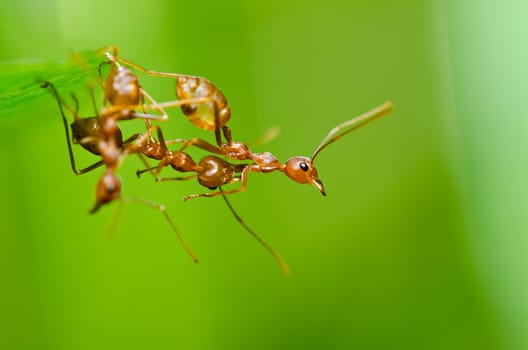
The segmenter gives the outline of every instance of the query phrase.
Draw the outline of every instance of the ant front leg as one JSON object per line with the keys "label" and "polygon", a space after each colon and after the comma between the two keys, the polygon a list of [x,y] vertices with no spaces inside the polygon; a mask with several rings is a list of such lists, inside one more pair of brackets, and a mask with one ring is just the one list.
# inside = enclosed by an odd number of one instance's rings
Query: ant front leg
{"label": "ant front leg", "polygon": [[[103,91],[104,91],[105,87],[105,80],[103,77],[102,70],[102,66],[107,65],[111,65],[111,62],[107,61],[105,62],[103,62],[98,65],[98,72],[100,84]],[[108,102],[107,99],[106,94],[103,94],[103,105],[104,105]]]}

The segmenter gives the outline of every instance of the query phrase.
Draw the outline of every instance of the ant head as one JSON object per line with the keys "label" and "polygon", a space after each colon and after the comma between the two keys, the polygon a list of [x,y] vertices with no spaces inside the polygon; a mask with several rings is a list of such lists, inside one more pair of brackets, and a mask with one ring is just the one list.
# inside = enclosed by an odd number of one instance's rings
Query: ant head
{"label": "ant head", "polygon": [[96,189],[96,203],[89,213],[95,213],[102,205],[110,202],[117,198],[119,198],[121,190],[121,182],[118,176],[114,173],[112,169],[108,168],[105,173],[101,178],[98,183]]}
{"label": "ant head", "polygon": [[294,181],[298,183],[305,184],[311,184],[318,188],[320,192],[324,195],[326,195],[324,187],[321,181],[318,177],[317,171],[313,164],[311,159],[307,157],[294,157],[289,159],[286,163],[284,171],[286,175]]}
{"label": "ant head", "polygon": [[379,118],[389,113],[392,109],[392,102],[385,102],[385,103],[359,116],[344,122],[332,129],[316,148],[311,157],[294,157],[289,159],[284,167],[284,171],[287,176],[296,182],[303,184],[305,183],[314,185],[324,195],[326,195],[324,187],[321,181],[318,177],[317,171],[313,164],[315,159],[320,152],[328,146],[336,141],[343,136],[375,119]]}

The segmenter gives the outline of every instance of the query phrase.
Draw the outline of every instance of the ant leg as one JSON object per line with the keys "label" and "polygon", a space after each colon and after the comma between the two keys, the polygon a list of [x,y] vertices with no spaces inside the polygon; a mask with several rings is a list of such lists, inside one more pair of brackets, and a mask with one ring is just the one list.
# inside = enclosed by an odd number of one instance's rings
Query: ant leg
{"label": "ant leg", "polygon": [[78,112],[79,112],[79,101],[76,95],[72,93],[71,96],[71,98],[74,102],[74,107],[75,105],[73,112],[72,110],[73,117],[74,115],[74,120],[76,121],[80,119]]}
{"label": "ant leg", "polygon": [[[148,171],[151,175],[156,176],[161,172],[163,168],[170,164],[170,160],[168,159],[166,155],[161,158],[157,167],[150,167],[141,153],[140,157],[147,169],[141,170],[137,170],[135,175],[139,178],[141,174]],[[168,149],[167,149],[161,128],[156,127],[160,147],[164,152],[166,154],[168,153]],[[151,129],[147,131],[152,139]]]}
{"label": "ant leg", "polygon": [[107,65],[111,65],[111,62],[105,61],[107,62],[103,62],[98,65],[98,73],[100,82],[103,89],[104,91],[104,80],[102,72],[102,66]]}
{"label": "ant leg", "polygon": [[[231,212],[235,218],[253,238],[254,238],[274,257],[278,263],[282,271],[285,275],[289,275],[289,270],[288,266],[282,257],[254,231],[246,224],[236,211],[228,199],[225,194],[222,194],[223,200],[224,198],[226,204]],[[222,190],[221,186],[219,190]]]}
{"label": "ant leg", "polygon": [[223,133],[225,138],[226,138],[227,143],[230,144],[232,143],[231,130],[228,126],[224,125],[222,128]]}
{"label": "ant leg", "polygon": [[149,172],[154,176],[158,175],[152,170],[156,170],[158,168],[157,166],[151,167],[150,168],[147,164],[147,168],[141,170],[137,170],[136,173],[136,175],[139,179],[141,175],[142,174],[146,172]]}
{"label": "ant leg", "polygon": [[[133,110],[141,108],[147,110],[156,110],[166,108],[176,107],[180,107],[183,105],[201,103],[211,102],[213,98],[207,97],[196,97],[198,98],[193,98],[181,100],[177,100],[161,103],[153,104],[147,105],[149,104],[131,105],[127,106],[126,105],[127,109]],[[162,121],[167,120],[162,117],[149,114],[141,113],[134,113],[133,116],[137,118],[147,119],[154,120]],[[107,115],[115,114],[120,112],[123,110],[123,106],[110,106],[104,109],[104,114]]]}
{"label": "ant leg", "polygon": [[148,163],[143,154],[138,151],[138,154],[137,152],[133,152],[131,153],[136,153],[145,167],[145,169],[139,170],[136,171],[136,175],[139,179],[140,177],[140,175],[146,172],[150,172],[152,176],[157,176],[159,173],[159,171],[153,171],[159,168],[159,166],[157,166],[151,167]]}
{"label": "ant leg", "polygon": [[[152,176],[157,177],[157,176],[161,171],[164,167],[170,164],[166,158],[162,158],[157,166],[151,167],[145,158],[145,156],[141,153],[137,153],[140,159],[145,166],[145,169],[139,170],[136,171],[136,176],[140,179],[140,175],[146,172],[149,172]],[[163,142],[161,140],[160,144],[164,146]],[[162,129],[158,129],[159,132]],[[163,140],[163,138],[160,139]]]}
{"label": "ant leg", "polygon": [[[183,152],[187,148],[193,145],[204,150],[220,155],[224,155],[223,154],[222,150],[204,140],[198,138],[194,138],[190,140],[177,139],[166,141],[165,140],[161,129],[158,126],[157,130],[159,143],[162,149],[168,151],[167,143],[175,144],[173,143],[185,143],[177,152]],[[161,161],[158,167],[149,168],[149,164],[144,161],[145,166],[146,165],[147,169],[142,170],[138,170],[136,173],[138,176],[143,173],[157,168],[156,176],[160,171],[161,173],[161,169],[169,164],[168,162]],[[193,177],[186,177],[183,179],[191,178]]]}
{"label": "ant leg", "polygon": [[119,230],[121,224],[124,206],[125,202],[121,200],[119,201],[118,201],[110,222],[107,226],[105,230],[105,235],[108,239],[113,240]]}
{"label": "ant leg", "polygon": [[130,197],[122,197],[121,200],[128,202],[134,202],[150,207],[159,211],[164,215],[166,219],[169,223],[174,232],[188,254],[196,264],[198,260],[181,234],[171,218],[167,212],[166,208],[164,205],[140,198]]}
{"label": "ant leg", "polygon": [[[137,133],[132,135],[123,141],[123,144],[122,149],[124,154],[136,154],[141,155],[141,154],[144,150],[147,135],[146,137],[145,134],[139,134]],[[137,143],[134,142],[137,141]]]}
{"label": "ant leg", "polygon": [[[209,97],[196,97],[187,99],[180,100],[176,100],[160,103],[156,105],[162,108],[180,107],[184,105],[190,104],[194,104],[211,102],[215,102],[213,98]],[[153,106],[147,106],[147,108],[151,109],[155,109],[154,108]]]}
{"label": "ant leg", "polygon": [[[154,109],[158,111],[161,115],[161,120],[168,120],[168,116],[164,109],[160,107],[159,106],[157,102],[142,88],[140,88],[140,93],[150,102]],[[149,127],[148,125],[147,128]]]}
{"label": "ant leg", "polygon": [[[180,177],[166,178],[156,177],[156,182],[175,181],[185,181],[196,178],[196,175],[190,175],[188,176]],[[144,170],[143,172],[147,171],[148,170]]]}
{"label": "ant leg", "polygon": [[[105,61],[107,62],[103,62],[98,65],[98,70],[99,82],[103,91],[104,92],[105,90],[105,80],[102,73],[102,67],[105,65],[111,65],[111,62]],[[106,93],[103,93],[103,97],[102,106],[104,106],[108,103],[108,99],[107,98]]]}
{"label": "ant leg", "polygon": [[134,141],[141,138],[143,135],[144,134],[135,133],[123,141],[123,144],[130,144]]}
{"label": "ant leg", "polygon": [[226,191],[221,190],[216,192],[209,193],[195,194],[188,195],[183,197],[184,202],[190,199],[201,197],[214,197],[220,195],[227,195],[245,191],[247,184],[247,176],[250,171],[257,172],[261,172],[261,167],[254,165],[246,165],[242,171],[240,178],[231,182],[241,181],[240,187],[232,190]]}
{"label": "ant leg", "polygon": [[98,117],[99,119],[100,116],[95,99],[94,92],[92,84],[90,84],[89,88],[89,92],[92,104],[96,117]]}
{"label": "ant leg", "polygon": [[[59,108],[64,125],[67,143],[70,161],[73,172],[77,175],[80,175],[91,171],[105,164],[101,160],[83,169],[79,170],[76,167],[75,160],[72,148],[70,135],[69,130],[69,126],[63,110],[63,104],[68,110],[72,111],[70,107],[61,99],[59,94],[54,85],[49,82],[45,82],[40,86],[43,88],[51,88],[52,91],[58,103]],[[74,116],[78,116],[75,111]]]}
{"label": "ant leg", "polygon": [[155,172],[154,170],[158,169],[158,166],[151,167],[148,163],[143,154],[139,153],[138,154],[138,155],[140,159],[145,166],[146,168],[141,170],[137,170],[136,172],[136,176],[140,179],[140,175],[146,172],[151,172],[149,173],[153,176],[157,176],[159,172]]}
{"label": "ant leg", "polygon": [[212,153],[220,155],[224,155],[224,153],[221,149],[214,145],[202,139],[198,138],[194,138],[189,140],[179,139],[168,140],[166,143],[169,144],[183,143],[184,144],[179,150],[179,152],[182,152],[189,147],[193,146]]}
{"label": "ant leg", "polygon": [[189,140],[185,139],[177,139],[167,140],[165,144],[176,144],[181,143],[185,144],[177,151],[182,152],[190,146],[194,146],[203,150],[216,154],[221,155],[225,155],[223,151],[218,147],[202,139],[194,138]]}
{"label": "ant leg", "polygon": [[141,158],[146,167],[145,169],[139,170],[136,171],[136,175],[139,179],[141,174],[148,172],[153,176],[156,177],[156,181],[160,181],[158,176],[162,169],[168,165],[170,164],[164,161],[165,160],[160,160],[160,162],[158,166],[150,167],[149,165],[144,158],[140,154],[140,160]]}
{"label": "ant leg", "polygon": [[139,70],[148,75],[153,76],[163,77],[176,78],[183,77],[196,78],[200,78],[204,79],[204,78],[197,76],[182,74],[162,72],[155,71],[147,69],[132,62],[117,56],[117,53],[111,54],[110,52],[106,52],[105,55],[111,62],[119,62],[123,64],[134,68]]}
{"label": "ant leg", "polygon": [[215,140],[218,146],[221,147],[222,145],[221,133],[220,128],[220,124],[218,112],[218,107],[216,101],[215,102],[213,105],[214,107],[214,114],[215,136]]}
{"label": "ant leg", "polygon": [[[147,129],[151,128],[150,120],[163,121],[168,121],[168,116],[166,112],[165,112],[163,108],[159,107],[158,103],[147,93],[144,89],[140,88],[141,98],[140,105],[144,113],[140,113],[134,112],[132,115],[136,118],[140,118],[144,119]],[[161,115],[159,116],[155,115],[146,113],[146,109],[157,110]],[[146,98],[152,104],[148,105],[143,103],[143,98]],[[122,107],[117,106],[118,109],[122,109]],[[130,106],[132,107],[136,108],[136,106]],[[112,107],[108,108],[112,110]]]}
{"label": "ant leg", "polygon": [[[247,143],[253,145],[251,146],[260,145],[266,143],[274,139],[280,132],[280,128],[277,126],[272,126],[263,134],[249,143]],[[227,142],[227,144],[232,144],[232,135],[231,130],[228,126],[224,125],[223,127],[222,125],[222,131],[225,138]]]}
{"label": "ant leg", "polygon": [[[81,175],[89,172],[105,164],[104,163],[103,161],[99,161],[87,167],[80,170],[76,169],[73,169],[75,174],[77,175]],[[75,166],[73,159],[72,160],[72,166]]]}
{"label": "ant leg", "polygon": [[117,45],[112,44],[101,48],[97,50],[97,53],[101,55],[105,55],[108,53],[112,52],[112,55],[117,57],[119,49]]}

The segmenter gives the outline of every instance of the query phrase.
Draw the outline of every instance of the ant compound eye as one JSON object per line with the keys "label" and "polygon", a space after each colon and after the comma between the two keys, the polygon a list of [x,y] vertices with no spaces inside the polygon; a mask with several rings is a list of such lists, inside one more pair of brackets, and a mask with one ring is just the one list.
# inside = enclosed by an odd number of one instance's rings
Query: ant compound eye
{"label": "ant compound eye", "polygon": [[309,170],[309,166],[304,162],[301,162],[299,165],[300,169],[306,172],[307,171]]}

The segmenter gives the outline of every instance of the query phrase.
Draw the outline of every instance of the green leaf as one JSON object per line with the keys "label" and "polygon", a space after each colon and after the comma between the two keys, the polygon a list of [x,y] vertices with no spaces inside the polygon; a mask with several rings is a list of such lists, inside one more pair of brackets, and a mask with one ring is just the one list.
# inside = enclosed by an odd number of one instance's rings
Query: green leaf
{"label": "green leaf", "polygon": [[36,59],[24,59],[8,62],[0,63],[0,115],[4,120],[8,114],[13,118],[13,111],[34,102],[38,98],[49,93],[49,92],[39,86],[45,81],[49,81],[55,85],[58,89],[65,88],[74,90],[80,85],[85,84],[96,77],[98,65],[105,60],[100,50],[96,51],[91,50],[71,54],[67,59],[55,61],[48,61]]}

